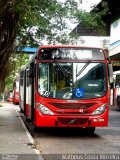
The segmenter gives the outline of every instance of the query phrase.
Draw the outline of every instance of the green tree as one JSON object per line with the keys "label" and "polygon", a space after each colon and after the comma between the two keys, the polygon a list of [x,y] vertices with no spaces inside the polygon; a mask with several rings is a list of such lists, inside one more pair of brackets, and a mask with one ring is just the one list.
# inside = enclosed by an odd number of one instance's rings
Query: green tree
{"label": "green tree", "polygon": [[29,56],[27,54],[23,54],[22,53],[18,54],[12,54],[12,55],[9,59],[8,67],[9,66],[8,68],[10,69],[8,69],[9,73],[5,80],[5,90],[8,91],[6,90],[11,90],[13,87],[13,82],[15,79],[19,74],[19,72],[22,66],[26,64],[29,60]]}
{"label": "green tree", "polygon": [[[69,5],[70,4],[69,2],[61,3],[54,0],[6,0],[4,1],[0,1],[0,63],[0,91],[4,90],[6,76],[9,74],[8,68],[9,64],[8,63],[9,59],[13,52],[15,44],[15,42],[16,38],[19,42],[19,47],[28,44],[26,45],[36,46],[37,44],[34,39],[33,36],[32,28],[33,26],[37,26],[37,30],[36,35],[37,37],[41,37],[43,34],[48,35],[49,40],[50,39],[55,35],[55,30],[62,30],[64,26],[65,27],[64,23],[62,23],[62,17],[65,17],[69,14],[67,14],[71,9]],[[76,7],[76,3],[75,5],[71,0],[71,3],[75,7]],[[54,27],[54,33],[52,30]]]}
{"label": "green tree", "polygon": [[107,0],[102,0],[101,6],[99,6],[100,9],[97,8],[99,7],[95,7],[89,14],[89,12],[85,12],[77,11],[75,14],[75,16],[78,22],[84,24],[84,26],[85,26],[91,29],[96,29],[102,34],[100,35],[105,35],[106,29],[106,25],[104,21],[102,19],[105,15],[110,14],[109,11],[108,2],[105,1]]}

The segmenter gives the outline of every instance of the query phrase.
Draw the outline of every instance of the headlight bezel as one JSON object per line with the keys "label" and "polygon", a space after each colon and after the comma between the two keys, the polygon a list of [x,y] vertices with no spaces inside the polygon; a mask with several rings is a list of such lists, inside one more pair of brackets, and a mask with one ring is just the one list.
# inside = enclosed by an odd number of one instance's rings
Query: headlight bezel
{"label": "headlight bezel", "polygon": [[51,115],[51,116],[55,114],[48,108],[44,105],[42,104],[41,103],[38,107],[39,111],[43,114],[46,115]]}
{"label": "headlight bezel", "polygon": [[102,104],[102,105],[95,109],[92,113],[92,115],[99,115],[103,114],[106,110],[107,106],[107,104]]}

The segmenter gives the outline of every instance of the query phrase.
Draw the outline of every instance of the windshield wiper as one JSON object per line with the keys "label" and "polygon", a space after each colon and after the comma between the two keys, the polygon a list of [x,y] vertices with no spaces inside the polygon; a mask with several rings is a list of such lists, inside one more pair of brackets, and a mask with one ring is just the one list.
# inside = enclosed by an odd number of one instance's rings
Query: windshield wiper
{"label": "windshield wiper", "polygon": [[[88,61],[78,73],[77,72],[76,70],[77,75],[76,73],[76,77],[77,77],[86,69],[84,68],[88,68],[86,67],[91,63],[89,62]],[[77,68],[76,67],[76,69],[77,69]]]}
{"label": "windshield wiper", "polygon": [[72,75],[72,72],[70,72],[66,69],[63,67],[58,64],[60,63],[56,63],[56,64],[61,71],[65,77],[68,77]]}

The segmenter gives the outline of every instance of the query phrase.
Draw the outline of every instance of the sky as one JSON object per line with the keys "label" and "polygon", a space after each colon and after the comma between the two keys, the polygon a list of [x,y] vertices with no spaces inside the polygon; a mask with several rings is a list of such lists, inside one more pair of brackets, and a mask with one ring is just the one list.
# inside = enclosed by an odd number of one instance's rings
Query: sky
{"label": "sky", "polygon": [[[83,8],[87,11],[90,11],[92,6],[96,5],[102,0],[82,0],[83,4]],[[78,1],[80,0],[76,0]]]}
{"label": "sky", "polygon": [[[92,6],[96,5],[102,0],[74,0],[81,5],[78,6],[81,6],[80,9],[82,6],[83,10],[90,11]],[[57,0],[60,2],[65,2],[67,0]],[[81,2],[83,3],[80,3]]]}

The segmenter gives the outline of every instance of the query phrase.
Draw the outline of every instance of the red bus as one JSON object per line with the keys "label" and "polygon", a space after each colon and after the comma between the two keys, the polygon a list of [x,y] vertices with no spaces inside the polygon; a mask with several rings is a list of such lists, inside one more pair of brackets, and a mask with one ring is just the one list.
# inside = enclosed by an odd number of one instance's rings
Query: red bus
{"label": "red bus", "polygon": [[13,103],[15,104],[19,104],[19,77],[18,77],[14,80],[13,85]]}
{"label": "red bus", "polygon": [[10,90],[8,93],[8,97],[7,101],[9,102],[13,102],[13,90]]}
{"label": "red bus", "polygon": [[87,129],[90,133],[94,133],[96,127],[100,127],[107,126],[108,124],[109,98],[110,100],[110,84],[113,83],[112,65],[109,62],[108,58],[105,54],[105,51],[99,48],[86,47],[62,45],[50,45],[39,47],[37,52],[26,66],[21,70],[20,75],[20,107],[21,111],[25,114],[27,120],[32,120],[35,128],[42,127],[82,127]]}

